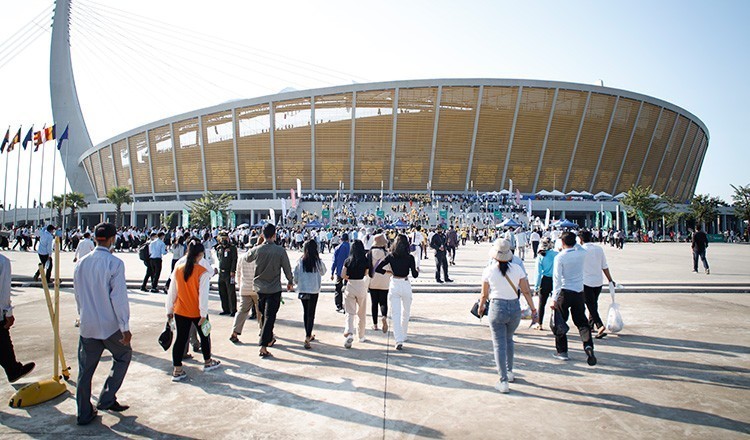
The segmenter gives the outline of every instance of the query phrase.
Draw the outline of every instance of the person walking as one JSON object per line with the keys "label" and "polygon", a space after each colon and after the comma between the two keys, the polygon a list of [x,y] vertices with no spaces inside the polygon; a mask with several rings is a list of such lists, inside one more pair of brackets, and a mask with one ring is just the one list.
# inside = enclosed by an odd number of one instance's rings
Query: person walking
{"label": "person walking", "polygon": [[424,247],[423,243],[425,239],[420,225],[416,225],[410,236],[411,243],[410,244],[410,251],[414,256],[417,266],[418,270],[420,266],[420,262],[422,258]]}
{"label": "person walking", "polygon": [[450,265],[455,265],[455,260],[456,250],[459,244],[458,237],[457,233],[452,224],[446,235],[446,246],[447,254],[450,259]]}
{"label": "person walking", "polygon": [[[532,248],[535,260],[537,258],[541,237],[537,229],[534,229],[530,235],[530,240],[532,247]],[[540,312],[542,308],[540,305]],[[541,320],[540,318],[540,322],[542,322]]]}
{"label": "person walking", "polygon": [[559,254],[553,248],[553,244],[549,238],[544,238],[541,242],[536,261],[536,271],[537,275],[535,285],[535,289],[539,296],[539,306],[538,310],[539,316],[535,329],[544,331],[544,316],[545,310],[549,296],[553,289],[553,270],[555,257]]}
{"label": "person walking", "polygon": [[517,246],[518,251],[518,255],[522,261],[525,260],[525,253],[527,245],[528,240],[527,239],[526,230],[525,232],[521,227],[514,235]]}
{"label": "person walking", "polygon": [[395,347],[398,351],[403,349],[403,344],[407,341],[408,329],[412,299],[412,288],[409,279],[409,274],[416,279],[419,274],[414,255],[409,252],[409,241],[405,235],[399,234],[392,244],[390,252],[377,266],[374,271],[380,274],[390,273],[392,276],[389,287],[389,299],[391,307],[392,324],[395,342]]}
{"label": "person walking", "polygon": [[[40,241],[37,252],[40,262],[46,269],[47,284],[51,283],[51,274],[53,266],[51,255],[53,251],[54,241],[54,237],[53,235],[56,229],[55,225],[48,225],[46,230],[42,231]],[[40,276],[39,269],[33,277],[34,281],[38,281]]]}
{"label": "person walking", "polygon": [[[87,425],[97,417],[97,409],[119,412],[127,410],[129,406],[118,403],[116,396],[125,378],[132,356],[131,340],[132,336],[129,325],[130,313],[125,275],[124,263],[112,254],[116,237],[116,227],[109,223],[100,223],[95,227],[96,249],[85,257],[78,261],[74,268],[73,281],[76,304],[80,318],[78,355],[79,369],[76,397],[77,407],[77,424]],[[110,352],[113,362],[111,370],[100,393],[96,410],[91,403],[91,389],[93,376],[105,349]]]}
{"label": "person walking", "polygon": [[695,232],[692,237],[691,245],[693,257],[693,272],[698,273],[698,259],[701,259],[706,275],[710,274],[709,265],[706,258],[706,252],[708,245],[707,235],[702,230],[701,225],[696,225]]}
{"label": "person walking", "polygon": [[229,241],[227,232],[223,231],[218,236],[218,243],[215,248],[219,267],[218,285],[222,311],[219,315],[226,315],[235,316],[237,309],[237,300],[235,286],[235,272],[237,265],[237,247]]}
{"label": "person walking", "polygon": [[[170,247],[170,250],[172,254],[172,260],[171,264],[170,275],[174,272],[174,269],[177,263],[186,253],[186,244],[185,246],[186,235],[180,235],[177,240],[173,241]],[[169,276],[164,287],[168,290],[171,283],[172,278],[173,277]]]}
{"label": "person walking", "polygon": [[317,303],[321,287],[322,276],[326,273],[326,267],[319,255],[317,241],[314,239],[308,239],[303,245],[303,254],[295,266],[293,273],[294,282],[297,286],[298,295],[303,307],[303,319],[305,330],[305,337],[304,348],[308,349],[312,348],[310,343],[314,338],[313,330]]}
{"label": "person walking", "polygon": [[357,317],[357,334],[360,343],[366,342],[365,334],[366,322],[367,282],[366,276],[371,275],[372,266],[367,258],[363,243],[359,240],[354,240],[351,246],[349,257],[345,260],[342,271],[342,278],[347,281],[344,297],[344,306],[346,314],[346,323],[344,331],[344,336],[345,340],[344,345],[347,349],[351,348],[354,337],[354,322],[355,314]]}
{"label": "person walking", "polygon": [[582,243],[582,247],[586,252],[584,263],[584,270],[583,279],[585,303],[589,313],[589,317],[588,322],[591,329],[598,329],[595,338],[600,339],[606,335],[605,330],[606,330],[598,311],[598,299],[602,290],[602,271],[612,287],[615,283],[611,276],[604,251],[600,246],[594,244],[591,231],[584,230],[579,233],[579,237]]}
{"label": "person walking", "polygon": [[151,272],[151,293],[159,293],[158,286],[160,276],[162,268],[162,257],[167,254],[166,245],[163,240],[165,234],[160,231],[149,245],[149,252]]}
{"label": "person walking", "polygon": [[[448,263],[446,253],[446,238],[441,225],[438,225],[436,233],[432,237],[430,241],[430,246],[434,251],[436,271],[435,274],[435,278],[438,283],[449,282],[449,283],[454,281],[448,277]],[[441,280],[441,268],[444,275],[445,281]]]}
{"label": "person walking", "polygon": [[[388,309],[388,294],[391,277],[390,273],[383,274],[374,272],[369,284],[369,289],[371,301],[371,309],[373,325],[372,329],[378,331],[378,311],[382,316],[382,329],[383,333],[387,333],[388,329],[387,319]],[[387,247],[387,240],[384,234],[378,234],[373,237],[373,245],[368,254],[368,261],[373,268],[377,267],[382,260],[387,256],[386,245]]]}
{"label": "person walking", "polygon": [[334,274],[335,276],[335,294],[334,299],[337,313],[345,313],[343,305],[343,291],[346,281],[341,277],[344,261],[348,258],[350,251],[349,235],[346,232],[341,235],[341,244],[336,247],[334,251],[331,272],[331,280],[334,280]]}
{"label": "person walking", "polygon": [[83,234],[83,239],[79,241],[78,245],[76,247],[75,253],[73,261],[74,263],[85,256],[89,253],[93,251],[95,248],[94,242],[90,239],[91,233],[87,232]]}
{"label": "person walking", "polygon": [[182,362],[186,345],[190,336],[191,327],[195,328],[201,342],[201,349],[204,360],[203,372],[207,372],[220,367],[220,361],[211,358],[211,344],[210,333],[205,332],[204,325],[208,320],[208,299],[211,274],[201,263],[205,253],[203,245],[196,242],[192,242],[188,245],[186,262],[177,266],[173,274],[173,281],[170,285],[165,305],[168,319],[174,319],[177,334],[172,349],[173,370],[172,381],[176,382],[184,380],[188,374],[182,369]]}
{"label": "person walking", "polygon": [[[583,290],[583,274],[586,251],[580,246],[576,244],[576,235],[568,231],[563,233],[561,237],[563,250],[557,256],[554,261],[553,274],[553,291],[551,297],[550,308],[561,314],[565,322],[572,313],[573,321],[579,331],[587,358],[588,365],[592,366],[596,365],[597,360],[594,354],[594,347],[588,320],[585,315],[585,300]],[[555,335],[556,352],[554,358],[565,361],[569,360],[567,334]]]}
{"label": "person walking", "polygon": [[272,355],[267,349],[276,343],[273,333],[276,317],[281,301],[281,271],[283,271],[287,279],[287,291],[293,291],[293,277],[288,256],[284,248],[276,244],[276,228],[274,224],[268,222],[263,228],[264,244],[254,248],[244,256],[246,262],[256,261],[256,269],[254,279],[254,286],[259,298],[259,306],[262,317],[262,328],[259,343],[260,347],[259,356],[264,358]]}
{"label": "person walking", "polygon": [[30,373],[36,367],[34,362],[23,364],[17,361],[10,335],[10,328],[14,325],[15,321],[11,299],[11,263],[9,259],[3,255],[0,255],[0,364],[3,368],[10,383],[13,383]]}
{"label": "person walking", "polygon": [[[250,262],[245,261],[245,255],[238,259],[236,270],[236,279],[239,285],[240,299],[240,306],[238,312],[234,317],[233,332],[229,339],[236,344],[240,343],[238,336],[242,334],[243,328],[249,314],[251,319],[258,319],[259,327],[263,324],[260,318],[259,305],[259,299],[254,287],[254,278],[256,270],[256,261]],[[260,246],[264,243],[264,239],[261,234],[256,240],[256,246]]]}
{"label": "person walking", "polygon": [[489,319],[496,366],[500,377],[494,388],[503,393],[509,393],[509,382],[513,382],[515,378],[513,370],[514,362],[514,348],[513,335],[521,320],[521,311],[518,293],[519,287],[531,309],[533,317],[537,315],[533,303],[527,277],[517,264],[512,263],[513,255],[511,251],[511,243],[507,240],[502,240],[499,244],[497,253],[494,258],[498,263],[486,266],[482,274],[482,291],[478,309],[479,316],[483,316],[487,299],[490,299]]}

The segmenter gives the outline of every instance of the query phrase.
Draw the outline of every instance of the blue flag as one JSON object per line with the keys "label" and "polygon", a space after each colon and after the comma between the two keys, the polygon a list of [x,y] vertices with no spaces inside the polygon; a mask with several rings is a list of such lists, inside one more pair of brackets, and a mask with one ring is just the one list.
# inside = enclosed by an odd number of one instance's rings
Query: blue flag
{"label": "blue flag", "polygon": [[24,151],[27,147],[27,144],[32,141],[33,129],[33,124],[32,126],[27,133],[22,142],[22,144]]}
{"label": "blue flag", "polygon": [[64,131],[60,137],[58,139],[57,145],[57,149],[60,150],[62,145],[63,140],[69,139],[68,138],[68,127],[66,124],[66,127]]}
{"label": "blue flag", "polygon": [[4,150],[6,146],[9,142],[9,132],[10,128],[8,128],[8,129],[0,147],[0,153],[4,152]]}

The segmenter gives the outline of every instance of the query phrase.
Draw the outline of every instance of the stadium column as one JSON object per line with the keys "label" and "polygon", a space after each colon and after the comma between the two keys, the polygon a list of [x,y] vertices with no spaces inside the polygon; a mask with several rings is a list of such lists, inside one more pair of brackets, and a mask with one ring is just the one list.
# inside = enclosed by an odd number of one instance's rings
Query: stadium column
{"label": "stadium column", "polygon": [[700,157],[696,156],[694,166],[689,177],[689,180],[693,180],[689,191],[681,196],[683,200],[687,200],[687,197],[693,195],[697,184],[697,176],[699,172],[702,167],[703,162],[705,158],[706,152],[708,145],[708,138],[704,137],[704,139],[701,148],[699,147]]}
{"label": "stadium column", "polygon": [[[104,179],[105,174],[104,173],[103,161],[101,151],[100,149],[99,160],[99,169],[101,173],[102,179],[104,183],[104,187],[102,192],[106,198],[107,189],[106,184],[106,179]],[[94,180],[94,176],[90,176],[90,180]],[[99,195],[97,192],[96,197],[97,195],[97,200],[99,199]],[[92,170],[93,172],[93,168],[92,166]]]}
{"label": "stadium column", "polygon": [[471,173],[473,165],[474,154],[475,150],[477,133],[479,120],[480,116],[480,112],[484,89],[484,85],[480,85],[478,95],[476,107],[475,118],[473,129],[467,172],[465,187],[465,191],[469,191],[469,187],[471,179]]}
{"label": "stadium column", "polygon": [[390,167],[389,188],[390,192],[393,193],[394,185],[395,155],[397,132],[397,121],[399,94],[399,89],[397,86],[394,90],[393,110],[392,112],[393,116],[392,133],[392,147],[390,163]]}
{"label": "stadium column", "polygon": [[128,166],[130,178],[130,188],[133,195],[133,208],[131,211],[131,226],[137,226],[137,214],[135,211],[135,188],[134,184],[133,163],[133,159],[131,156],[130,152],[129,137],[125,136],[126,145],[126,149],[128,153]]}
{"label": "stadium column", "polygon": [[350,188],[353,192],[355,181],[355,151],[356,131],[355,127],[356,121],[356,108],[357,92],[353,90],[352,95],[351,113],[352,113],[350,148]]}
{"label": "stadium column", "polygon": [[686,129],[682,139],[678,153],[675,157],[673,164],[672,169],[663,189],[662,192],[666,192],[668,189],[672,180],[675,169],[680,157],[681,157],[685,142],[688,136],[689,131],[692,124],[693,124],[692,120],[689,120],[688,126]]}
{"label": "stadium column", "polygon": [[680,118],[680,114],[675,112],[675,118],[672,129],[666,144],[665,145],[663,155],[656,173],[655,172],[654,180],[651,186],[655,187],[657,180],[659,175],[668,150],[678,122]]}
{"label": "stadium column", "polygon": [[154,182],[153,165],[153,161],[151,153],[150,146],[149,131],[145,129],[145,135],[146,149],[148,153],[149,161],[149,171],[151,187],[152,198],[155,202],[155,189]]}
{"label": "stadium column", "polygon": [[237,110],[236,108],[232,108],[232,125],[233,145],[233,149],[235,172],[236,182],[237,200],[240,200],[240,193],[241,189],[240,180],[239,168],[238,151],[238,137],[236,116]]}
{"label": "stadium column", "polygon": [[275,113],[274,102],[270,100],[269,105],[269,131],[270,135],[269,137],[270,147],[271,163],[272,185],[272,194],[275,199],[277,190],[276,173],[275,143]]}
{"label": "stadium column", "polygon": [[316,156],[315,133],[315,97],[314,95],[310,97],[311,123],[311,136],[310,142],[311,148],[311,193],[315,193],[316,181]]}
{"label": "stadium column", "polygon": [[523,86],[519,86],[518,91],[516,106],[515,110],[510,134],[508,147],[506,155],[506,159],[503,168],[503,172],[501,180],[501,185],[500,191],[504,188],[507,175],[507,171],[511,154],[512,147],[518,115],[523,91]]}
{"label": "stadium column", "polygon": [[579,142],[582,131],[583,126],[585,121],[588,109],[591,99],[592,92],[589,90],[579,125],[578,131],[576,137],[572,151],[568,169],[567,170],[565,180],[563,184],[562,191],[565,194],[567,190],[567,186],[572,168]]}
{"label": "stadium column", "polygon": [[204,192],[208,192],[208,187],[206,165],[206,161],[204,148],[203,127],[203,119],[200,115],[198,118],[198,138],[200,151],[201,155],[202,165],[202,171],[204,186]]}
{"label": "stadium column", "polygon": [[612,111],[606,134],[604,138],[598,159],[598,161],[593,173],[590,187],[588,191],[593,193],[594,187],[601,163],[605,149],[611,129],[617,109],[619,101],[619,94],[616,98]]}
{"label": "stadium column", "polygon": [[559,88],[555,88],[555,91],[553,97],[553,101],[548,119],[548,123],[546,129],[545,135],[539,158],[538,165],[534,182],[532,189],[532,193],[536,193],[537,186],[543,162],[545,152],[548,141],[551,124],[553,119],[556,106],[557,98],[558,98]]}
{"label": "stadium column", "polygon": [[432,185],[435,157],[436,144],[438,131],[440,112],[440,107],[442,96],[442,84],[438,88],[436,104],[435,111],[435,115],[432,140],[431,147],[430,166],[429,171],[428,183],[432,186]]}
{"label": "stadium column", "polygon": [[661,107],[651,138],[642,164],[637,178],[635,182],[635,186],[639,185],[642,174],[649,157],[650,153],[661,119],[665,107]]}
{"label": "stadium column", "polygon": [[[109,148],[110,156],[110,163],[112,167],[113,178],[115,186],[119,186],[119,183],[117,174],[115,169],[114,160],[114,151],[111,143],[108,147]],[[41,201],[41,196],[40,199]]]}
{"label": "stadium column", "polygon": [[[698,128],[692,142],[691,143],[691,147],[685,160],[685,164],[684,164],[682,172],[680,173],[680,177],[678,181],[678,185],[675,188],[675,192],[679,186],[679,182],[683,182],[685,172],[688,168],[688,164],[692,155],[701,132],[699,126]],[[678,196],[675,193],[674,196]],[[684,185],[687,186],[687,183]],[[683,191],[684,193],[684,188]]]}
{"label": "stadium column", "polygon": [[177,171],[176,148],[178,147],[179,141],[176,144],[174,134],[174,126],[171,121],[169,125],[170,127],[170,141],[172,145],[172,154],[173,164],[174,178],[176,197],[179,202],[180,199],[179,180]]}
{"label": "stadium column", "polygon": [[612,190],[611,194],[615,195],[617,187],[619,184],[624,166],[627,160],[629,150],[631,146],[638,124],[639,119],[644,105],[644,101],[641,101],[631,133],[624,155],[620,166],[619,171]]}

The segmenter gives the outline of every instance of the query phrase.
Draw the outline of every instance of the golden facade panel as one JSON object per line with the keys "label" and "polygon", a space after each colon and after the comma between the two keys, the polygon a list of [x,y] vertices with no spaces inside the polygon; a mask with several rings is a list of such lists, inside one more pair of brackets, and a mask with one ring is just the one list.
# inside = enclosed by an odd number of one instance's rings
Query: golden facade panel
{"label": "golden facade panel", "polygon": [[92,169],[96,171],[95,176],[96,191],[98,196],[102,198],[106,196],[107,189],[104,181],[104,177],[100,171],[99,173],[101,161],[101,151],[97,151],[96,153],[90,156]]}
{"label": "golden facade panel", "polygon": [[696,139],[698,128],[696,124],[690,123],[681,149],[674,164],[673,170],[670,170],[671,177],[668,181],[665,191],[668,195],[675,195],[680,178],[680,176],[686,165],[688,156],[693,145]]}
{"label": "golden facade panel", "polygon": [[393,185],[394,190],[418,191],[423,189],[426,191],[428,183],[437,96],[437,88],[425,88],[399,89],[395,166]]}
{"label": "golden facade panel", "polygon": [[553,118],[551,125],[537,185],[536,192],[544,189],[549,191],[562,188],[567,171],[586,102],[587,93],[573,90],[559,90]]}
{"label": "golden facade panel", "polygon": [[149,134],[148,138],[149,144],[149,150],[152,160],[154,184],[154,189],[156,193],[169,193],[175,191],[175,176],[174,169],[173,144],[169,125],[165,125],[154,129],[149,130]]}
{"label": "golden facade panel", "polygon": [[465,187],[469,156],[470,152],[475,119],[479,87],[444,87],[441,95],[437,137],[436,142],[434,167],[432,181],[432,189],[442,191],[461,190]]}
{"label": "golden facade panel", "polygon": [[656,124],[659,117],[660,107],[650,104],[644,102],[635,129],[628,154],[624,161],[621,176],[617,187],[611,192],[614,194],[627,191],[635,183],[641,168],[649,143],[656,128]]}
{"label": "golden facade panel", "polygon": [[177,122],[173,124],[175,140],[175,153],[177,165],[178,185],[181,192],[204,192],[203,163],[202,156],[198,138],[199,132],[199,125],[197,117],[186,120]]}
{"label": "golden facade panel", "polygon": [[705,154],[707,146],[707,140],[704,135],[704,139],[699,149],[695,159],[692,165],[689,178],[687,180],[687,187],[685,191],[682,195],[682,199],[686,200],[693,195],[689,192],[694,190],[695,184],[698,177],[697,175],[699,171],[701,164],[703,158]]}
{"label": "golden facade panel", "polygon": [[208,190],[216,192],[233,191],[237,189],[236,175],[234,163],[234,138],[232,116],[231,110],[218,113],[201,116],[204,151],[204,155],[206,159],[206,175]]}
{"label": "golden facade panel", "polygon": [[[316,96],[315,100],[315,190],[337,190],[340,181],[346,182],[348,186],[350,180],[351,156],[352,93],[338,95]],[[356,160],[367,160],[365,156]]]}
{"label": "golden facade panel", "polygon": [[111,150],[110,146],[106,146],[99,151],[101,156],[101,162],[104,179],[105,186],[105,190],[108,191],[117,186],[115,179],[115,175],[113,157],[112,148]]}
{"label": "golden facade panel", "polygon": [[302,188],[310,190],[312,183],[311,122],[311,98],[303,98],[295,100],[275,102],[275,116],[274,147],[277,189],[282,192],[291,188],[297,188],[296,180],[300,179],[302,183]]}
{"label": "golden facade panel", "polygon": [[152,192],[150,167],[149,158],[149,151],[146,142],[146,137],[145,132],[134,135],[128,138],[131,163],[133,167],[134,189],[134,194],[147,194]]}
{"label": "golden facade panel", "polygon": [[641,179],[635,184],[645,186],[650,185],[653,187],[654,180],[662,157],[674,126],[676,117],[676,113],[670,110],[664,109],[661,118],[657,127],[648,157],[646,156]]}
{"label": "golden facade panel", "polygon": [[103,193],[97,181],[99,177],[100,173],[95,173],[92,167],[92,157],[98,156],[98,152],[85,158],[83,161],[84,168],[90,179],[94,187],[94,191],[98,198],[103,198]]}
{"label": "golden facade panel", "polygon": [[394,89],[360,92],[356,94],[355,135],[354,190],[379,188],[382,182],[385,189],[389,190],[390,171],[393,133],[393,111]]}
{"label": "golden facade panel", "polygon": [[519,91],[519,87],[497,87],[491,86],[484,88],[477,131],[472,169],[470,178],[473,183],[472,189],[480,191],[500,191],[500,181],[506,156]]}
{"label": "golden facade panel", "polygon": [[680,175],[675,177],[679,179],[679,182],[675,192],[676,197],[680,198],[686,190],[689,182],[689,178],[695,163],[698,154],[704,139],[704,133],[700,128],[696,128],[697,134],[693,145],[687,156],[685,166]]}
{"label": "golden facade panel", "polygon": [[601,163],[599,169],[598,174],[594,180],[594,191],[603,190],[609,192],[612,190],[624,158],[625,152],[636,122],[640,105],[639,101],[624,98],[620,98],[616,109],[607,141],[601,154]]}
{"label": "golden facade panel", "polygon": [[614,96],[596,93],[592,93],[584,121],[576,152],[565,191],[589,191],[593,175],[609,124],[616,100]]}
{"label": "golden facade panel", "polygon": [[240,186],[242,190],[272,190],[272,178],[270,136],[270,113],[268,104],[262,104],[257,106],[242,108],[236,110],[238,162],[240,177]]}
{"label": "golden facade panel", "polygon": [[126,141],[123,139],[112,144],[113,156],[118,186],[130,188],[131,192],[133,192],[130,166],[130,156]]}
{"label": "golden facade panel", "polygon": [[654,193],[659,194],[665,191],[669,175],[679,153],[680,147],[686,134],[690,121],[682,115],[680,115],[674,130],[674,134],[668,144],[661,169],[658,174],[656,182],[654,186]]}

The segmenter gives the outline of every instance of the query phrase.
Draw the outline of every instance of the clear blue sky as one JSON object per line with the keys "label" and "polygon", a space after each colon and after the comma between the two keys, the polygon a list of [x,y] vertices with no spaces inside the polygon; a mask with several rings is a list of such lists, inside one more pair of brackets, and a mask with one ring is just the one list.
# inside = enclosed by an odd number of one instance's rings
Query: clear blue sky
{"label": "clear blue sky", "polygon": [[[748,75],[750,64],[750,1],[629,1],[625,2],[569,1],[506,2],[502,1],[259,2],[190,0],[107,2],[103,0],[76,0],[79,14],[73,16],[73,60],[79,95],[94,144],[150,121],[233,99],[247,98],[277,92],[288,86],[299,89],[352,82],[429,78],[517,78],[555,80],[594,84],[603,79],[605,85],[654,96],[682,107],[699,117],[710,130],[710,145],[696,191],[731,199],[731,184],[750,185],[750,163],[746,127],[750,121]],[[3,103],[0,113],[0,127],[39,126],[51,120],[49,96],[49,35],[48,31],[0,70]],[[288,63],[275,63],[270,55],[234,55],[219,49],[179,60],[156,56],[171,47],[180,53],[173,37],[153,38],[151,47],[137,43],[138,28],[150,24],[133,19],[133,13],[273,53],[280,57],[310,62],[345,74],[315,74]],[[52,3],[40,0],[26,0],[6,9],[0,19],[0,42],[4,40]],[[20,173],[16,172],[15,153],[10,156],[8,202],[13,203],[16,175],[20,174],[19,206],[25,206],[28,153],[21,158]],[[122,28],[115,28],[96,11],[109,11],[111,18],[119,13],[111,7],[122,8]],[[39,159],[36,155],[32,175],[32,199],[38,198]],[[48,200],[51,185],[50,164],[45,164],[44,200]],[[58,162],[57,191],[63,186]],[[0,158],[0,173],[4,173],[5,158]]]}

